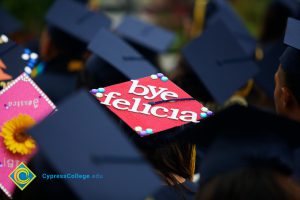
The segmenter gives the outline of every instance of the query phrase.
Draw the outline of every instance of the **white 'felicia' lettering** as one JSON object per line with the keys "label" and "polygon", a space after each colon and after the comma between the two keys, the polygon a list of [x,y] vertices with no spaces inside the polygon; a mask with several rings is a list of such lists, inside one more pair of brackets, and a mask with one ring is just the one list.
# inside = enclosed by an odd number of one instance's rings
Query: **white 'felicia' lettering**
{"label": "white 'felicia' lettering", "polygon": [[[108,106],[112,106],[117,109],[120,110],[143,114],[148,115],[152,115],[159,118],[167,118],[173,120],[180,120],[186,122],[192,122],[197,123],[197,113],[192,111],[181,111],[177,108],[173,108],[169,109],[161,106],[152,106],[146,103],[141,104],[141,98],[132,98],[133,102],[132,105],[128,100],[119,98],[122,94],[118,92],[111,92],[105,95],[105,100],[100,103]],[[159,96],[163,100],[178,98],[178,94],[170,91],[169,92],[167,88],[163,88],[149,85],[145,86],[141,85],[138,85],[139,81],[137,80],[132,80],[132,84],[128,92],[129,94],[133,94],[139,96],[143,96],[144,99],[148,100],[152,100]]]}

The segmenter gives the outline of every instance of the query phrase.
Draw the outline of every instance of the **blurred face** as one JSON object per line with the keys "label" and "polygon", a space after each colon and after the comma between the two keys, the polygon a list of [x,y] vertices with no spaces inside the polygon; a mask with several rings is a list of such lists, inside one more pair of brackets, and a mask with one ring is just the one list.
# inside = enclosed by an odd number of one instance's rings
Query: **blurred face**
{"label": "blurred face", "polygon": [[280,65],[274,77],[275,79],[274,102],[275,102],[276,112],[279,114],[289,118],[300,122],[300,105],[293,93],[291,89],[287,86],[286,81],[286,74]]}
{"label": "blurred face", "polygon": [[40,42],[40,54],[43,60],[44,59],[45,61],[45,55],[47,55],[47,51],[49,39],[48,34],[46,30],[43,30],[41,35]]}
{"label": "blurred face", "polygon": [[294,96],[290,89],[286,86],[285,77],[285,75],[281,65],[279,66],[274,78],[275,80],[275,84],[274,97],[275,105],[277,113],[284,115],[287,117],[291,117],[298,113],[294,110],[298,107],[297,101],[296,101]]}
{"label": "blurred face", "polygon": [[275,83],[274,98],[274,99],[276,110],[277,113],[288,116],[290,112],[291,96],[290,90],[285,86],[285,84],[284,73],[281,65],[279,66],[274,78]]}
{"label": "blurred face", "polygon": [[47,29],[44,29],[42,32],[40,40],[40,55],[43,60],[47,62],[48,61],[52,59],[52,58],[56,56],[56,52],[55,49],[51,43],[51,39],[50,37]]}

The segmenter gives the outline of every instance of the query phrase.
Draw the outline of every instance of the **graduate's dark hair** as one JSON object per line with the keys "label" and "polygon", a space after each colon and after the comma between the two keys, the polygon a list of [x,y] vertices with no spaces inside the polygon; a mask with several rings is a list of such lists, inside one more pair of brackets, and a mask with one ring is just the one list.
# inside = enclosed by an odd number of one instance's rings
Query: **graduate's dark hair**
{"label": "graduate's dark hair", "polygon": [[290,178],[284,174],[277,170],[269,168],[246,168],[224,174],[216,177],[210,181],[200,186],[200,188],[196,196],[196,200],[218,200],[222,199],[241,200],[299,200],[300,198],[300,186]]}
{"label": "graduate's dark hair", "polygon": [[299,79],[300,74],[298,73],[293,73],[286,71],[283,68],[283,74],[286,86],[291,90],[297,101],[300,106],[300,77]]}
{"label": "graduate's dark hair", "polygon": [[177,180],[176,176],[184,178],[188,180],[192,180],[195,171],[196,153],[196,146],[192,144],[180,142],[174,142],[155,148],[151,148],[153,149],[147,148],[142,150],[146,155],[146,157],[152,164],[157,171],[162,177],[168,185],[175,185],[179,184],[178,180]]}

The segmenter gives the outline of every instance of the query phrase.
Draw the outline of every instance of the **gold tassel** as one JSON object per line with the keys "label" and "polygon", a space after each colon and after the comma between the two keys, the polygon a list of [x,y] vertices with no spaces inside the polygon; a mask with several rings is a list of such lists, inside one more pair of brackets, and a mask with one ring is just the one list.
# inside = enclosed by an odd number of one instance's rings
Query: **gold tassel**
{"label": "gold tassel", "polygon": [[259,45],[257,45],[255,51],[255,57],[256,61],[262,61],[264,58],[264,52],[263,48]]}
{"label": "gold tassel", "polygon": [[68,64],[68,71],[71,72],[78,72],[82,70],[83,70],[84,66],[84,65],[83,61],[79,60],[71,60]]}
{"label": "gold tassel", "polygon": [[194,10],[193,17],[193,22],[192,26],[191,35],[193,38],[198,36],[202,33],[204,26],[206,10],[206,7],[208,3],[208,0],[195,0]]}

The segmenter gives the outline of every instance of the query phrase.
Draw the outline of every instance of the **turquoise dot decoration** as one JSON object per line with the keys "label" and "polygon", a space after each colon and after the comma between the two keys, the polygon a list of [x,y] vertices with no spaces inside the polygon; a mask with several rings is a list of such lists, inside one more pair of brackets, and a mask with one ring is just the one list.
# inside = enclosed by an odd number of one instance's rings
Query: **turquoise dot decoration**
{"label": "turquoise dot decoration", "polygon": [[168,78],[165,76],[164,76],[160,79],[164,82],[168,81]]}
{"label": "turquoise dot decoration", "polygon": [[98,92],[100,93],[104,93],[105,91],[105,89],[103,88],[98,88]]}
{"label": "turquoise dot decoration", "polygon": [[202,118],[206,118],[207,116],[207,114],[205,113],[200,113],[200,117]]}
{"label": "turquoise dot decoration", "polygon": [[149,128],[147,130],[146,128],[146,133],[151,134],[153,134],[153,130]]}

